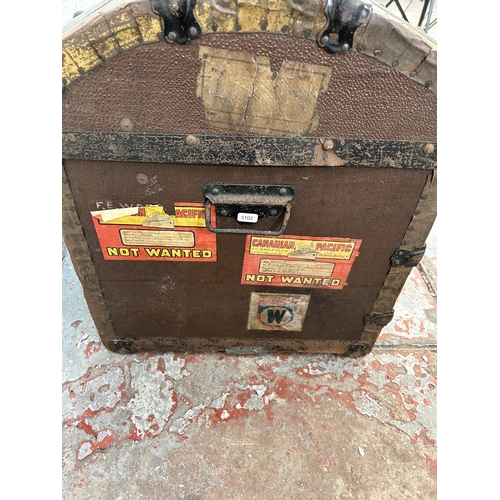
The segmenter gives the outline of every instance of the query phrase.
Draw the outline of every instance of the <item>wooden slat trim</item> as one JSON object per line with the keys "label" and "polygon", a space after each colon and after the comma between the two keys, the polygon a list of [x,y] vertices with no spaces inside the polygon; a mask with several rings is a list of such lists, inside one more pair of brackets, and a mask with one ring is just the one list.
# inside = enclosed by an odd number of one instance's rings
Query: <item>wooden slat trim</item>
{"label": "wooden slat trim", "polygon": [[[121,52],[146,44],[164,41],[162,19],[152,11],[150,0],[138,0],[134,2],[123,0],[106,0],[66,24],[63,30],[63,87],[70,84],[105,61]],[[433,93],[437,93],[437,43],[423,31],[396,17],[377,2],[372,1],[373,10],[366,23],[355,32],[353,49],[369,57],[373,57],[427,88]],[[311,1],[307,14],[292,10],[288,2],[280,2],[280,22],[270,22],[276,14],[276,8],[270,9],[267,0],[254,0],[251,5],[246,2],[231,1],[232,8],[218,9],[212,0],[199,0],[194,11],[202,27],[202,35],[221,33],[269,33],[304,38],[315,44],[327,25],[325,10],[326,0]],[[117,29],[121,24],[128,29]],[[290,23],[290,29],[282,30]],[[334,57],[345,57],[343,53]],[[96,38],[95,33],[101,34]]]}
{"label": "wooden slat trim", "polygon": [[[437,176],[435,171],[429,175],[411,221],[401,244],[401,249],[406,250],[411,250],[423,246],[435,220],[437,211]],[[412,269],[411,267],[400,266],[391,268],[378,295],[371,314],[377,315],[386,313],[392,310]],[[361,334],[360,342],[365,342],[373,347],[373,346],[383,327],[373,324],[367,324]]]}
{"label": "wooden slat trim", "polygon": [[73,197],[64,166],[62,170],[62,229],[63,237],[73,264],[77,275],[82,284],[84,295],[96,327],[100,336],[105,344],[108,343],[116,336],[105,304],[96,270],[90,254],[88,246],[76,208],[73,201]]}

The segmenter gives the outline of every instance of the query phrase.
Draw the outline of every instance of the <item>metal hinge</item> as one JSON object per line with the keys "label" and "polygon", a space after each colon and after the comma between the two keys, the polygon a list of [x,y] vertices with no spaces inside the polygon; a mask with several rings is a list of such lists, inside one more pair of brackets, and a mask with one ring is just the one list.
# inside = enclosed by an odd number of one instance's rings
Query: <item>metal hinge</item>
{"label": "metal hinge", "polygon": [[384,313],[369,313],[364,319],[364,325],[370,324],[374,324],[380,326],[385,326],[393,320],[394,314],[394,310]]}
{"label": "metal hinge", "polygon": [[319,36],[319,45],[324,48],[333,53],[347,53],[352,47],[354,34],[357,29],[366,22],[372,10],[372,6],[356,0],[327,0],[326,9],[326,13],[329,21],[326,30]]}
{"label": "metal hinge", "polygon": [[404,250],[402,249],[395,252],[391,259],[391,266],[393,267],[400,266],[413,267],[417,266],[425,252],[426,248],[426,244],[424,246],[416,248],[412,250]]}
{"label": "metal hinge", "polygon": [[201,37],[201,27],[196,18],[193,10],[197,0],[151,0],[152,10],[161,16],[164,24],[163,29],[164,35],[167,40],[181,44],[186,44],[189,40]]}

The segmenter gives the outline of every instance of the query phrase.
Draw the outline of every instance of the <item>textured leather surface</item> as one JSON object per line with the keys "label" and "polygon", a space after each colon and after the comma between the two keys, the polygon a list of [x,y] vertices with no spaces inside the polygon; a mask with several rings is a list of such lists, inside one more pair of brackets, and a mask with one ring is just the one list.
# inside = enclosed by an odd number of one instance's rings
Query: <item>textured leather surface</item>
{"label": "textured leather surface", "polygon": [[63,130],[98,130],[119,131],[121,119],[131,119],[136,132],[231,134],[236,132],[209,127],[206,122],[204,109],[201,99],[196,97],[197,76],[200,70],[199,45],[238,51],[269,57],[272,71],[277,71],[284,60],[329,66],[333,71],[327,91],[320,95],[318,100],[319,126],[313,135],[364,139],[436,141],[436,95],[385,64],[352,50],[347,54],[330,55],[314,42],[285,36],[259,34],[219,35],[205,36],[186,45],[161,43],[140,47],[118,56],[80,78],[63,92]]}

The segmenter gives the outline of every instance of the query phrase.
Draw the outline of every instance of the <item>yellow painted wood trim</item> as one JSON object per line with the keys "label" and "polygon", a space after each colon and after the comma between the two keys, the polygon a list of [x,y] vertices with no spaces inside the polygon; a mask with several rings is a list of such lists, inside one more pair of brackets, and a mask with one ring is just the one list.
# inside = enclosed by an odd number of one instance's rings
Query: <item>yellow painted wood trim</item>
{"label": "yellow painted wood trim", "polygon": [[156,43],[163,40],[163,28],[161,18],[151,10],[150,0],[140,0],[135,2],[103,2],[101,9],[97,8],[92,10],[87,16],[83,16],[81,22],[73,25],[63,35],[63,50],[62,71],[63,87],[70,84],[84,74],[119,54],[145,44]]}
{"label": "yellow painted wood trim", "polygon": [[[105,0],[82,17],[81,21],[75,20],[63,36],[62,65],[63,86],[67,86],[84,74],[120,53],[142,45],[163,41],[163,20],[152,9],[150,0]],[[327,25],[326,0],[312,0],[300,3],[300,8],[288,0],[198,0],[194,12],[202,30],[202,37],[219,33],[262,33],[305,38],[316,44]],[[425,32],[396,17],[375,1],[362,0],[373,5],[373,10],[366,23],[357,30],[354,36],[353,49],[369,57],[374,57],[437,94],[437,45]]]}

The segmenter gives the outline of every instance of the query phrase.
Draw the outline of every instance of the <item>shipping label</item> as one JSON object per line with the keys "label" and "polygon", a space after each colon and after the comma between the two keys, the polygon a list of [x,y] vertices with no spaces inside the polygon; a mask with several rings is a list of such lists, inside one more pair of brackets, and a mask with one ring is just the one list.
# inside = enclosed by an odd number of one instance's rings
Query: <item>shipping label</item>
{"label": "shipping label", "polygon": [[301,236],[287,236],[273,237],[247,236],[241,283],[249,285],[283,286],[290,287],[336,289],[341,289],[345,286],[348,275],[359,250],[362,240],[356,239]]}
{"label": "shipping label", "polygon": [[[163,261],[186,262],[217,262],[216,241],[216,234],[206,229],[204,205],[199,203],[175,203],[174,208],[175,215],[167,215],[161,205],[141,207],[134,207],[97,211],[91,212],[95,229],[99,240],[104,259],[109,260]],[[212,220],[216,219],[213,213]]]}

